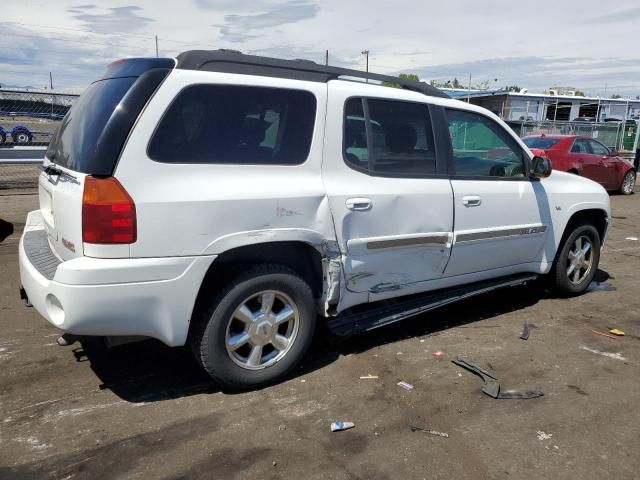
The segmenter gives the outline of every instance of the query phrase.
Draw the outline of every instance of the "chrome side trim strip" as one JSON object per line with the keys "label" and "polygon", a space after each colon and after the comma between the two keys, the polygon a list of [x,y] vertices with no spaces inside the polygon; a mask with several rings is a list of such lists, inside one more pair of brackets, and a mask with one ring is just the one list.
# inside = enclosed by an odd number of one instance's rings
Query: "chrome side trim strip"
{"label": "chrome side trim strip", "polygon": [[385,240],[380,240],[370,241],[366,243],[367,249],[372,250],[388,248],[430,244],[445,245],[449,242],[449,235],[434,235],[430,236],[406,238],[401,238]]}
{"label": "chrome side trim strip", "polygon": [[524,227],[502,230],[496,230],[470,233],[456,234],[456,243],[480,240],[501,238],[510,237],[515,237],[531,235],[544,233],[548,227],[544,225],[539,225],[541,226]]}

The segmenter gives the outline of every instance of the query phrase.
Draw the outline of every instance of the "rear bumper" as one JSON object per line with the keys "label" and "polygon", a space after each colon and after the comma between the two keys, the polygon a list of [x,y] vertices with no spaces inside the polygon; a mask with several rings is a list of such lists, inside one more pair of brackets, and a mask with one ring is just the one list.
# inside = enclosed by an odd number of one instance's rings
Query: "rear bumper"
{"label": "rear bumper", "polygon": [[52,258],[41,260],[47,255],[46,248],[42,245],[34,247],[31,242],[39,236],[29,232],[41,233],[43,229],[40,211],[32,211],[28,215],[25,231],[19,244],[19,258],[21,282],[30,302],[40,314],[56,327],[66,332],[78,335],[121,336],[147,336],[156,338],[170,346],[179,346],[185,343],[192,311],[199,288],[206,272],[215,256],[126,259],[99,259],[83,257],[64,262],[58,261],[52,271],[50,265],[56,263]]}

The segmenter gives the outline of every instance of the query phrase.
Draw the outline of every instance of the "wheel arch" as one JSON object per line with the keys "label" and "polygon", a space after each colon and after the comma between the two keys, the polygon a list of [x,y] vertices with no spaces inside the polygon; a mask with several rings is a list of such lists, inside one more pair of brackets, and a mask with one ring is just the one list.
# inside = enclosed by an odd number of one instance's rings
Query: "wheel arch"
{"label": "wheel arch", "polygon": [[602,243],[606,235],[609,223],[609,216],[607,211],[602,208],[586,208],[573,212],[568,220],[565,227],[560,244],[561,244],[570,232],[573,226],[582,221],[587,221],[594,225],[599,235]]}
{"label": "wheel arch", "polygon": [[240,245],[229,249],[218,255],[209,267],[199,288],[194,307],[192,317],[195,318],[207,304],[207,300],[231,278],[237,275],[242,271],[253,266],[266,263],[283,265],[294,271],[308,283],[319,305],[326,303],[331,295],[331,283],[336,281],[339,285],[339,278],[336,280],[329,267],[331,263],[331,257],[335,257],[331,250],[326,248],[326,244],[319,246],[299,240],[284,240]]}

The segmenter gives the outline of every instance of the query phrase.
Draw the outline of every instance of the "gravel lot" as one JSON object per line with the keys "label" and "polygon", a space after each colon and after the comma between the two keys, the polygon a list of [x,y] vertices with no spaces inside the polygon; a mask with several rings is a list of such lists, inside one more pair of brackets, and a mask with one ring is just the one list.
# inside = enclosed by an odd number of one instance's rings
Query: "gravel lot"
{"label": "gravel lot", "polygon": [[[28,191],[0,191],[0,219],[13,224],[13,235],[0,234],[0,479],[142,478],[343,479],[492,479],[496,478],[559,479],[631,479],[640,476],[640,416],[636,413],[640,398],[640,300],[638,296],[640,257],[640,196],[612,197],[614,226],[604,250],[598,279],[614,288],[598,290],[573,299],[553,299],[539,287],[513,288],[341,342],[321,334],[302,368],[286,382],[258,391],[236,394],[221,393],[198,368],[186,349],[171,349],[152,341],[106,349],[95,343],[65,347],[55,345],[57,332],[32,309],[23,308],[18,296],[17,242],[28,210],[37,208],[37,197]],[[481,380],[450,362],[461,354],[492,370],[506,388],[540,388],[545,397],[527,400],[495,400],[481,393]],[[329,426],[332,420],[354,421],[355,429],[331,434]],[[591,332],[618,327],[627,335],[614,340]],[[518,339],[525,321],[536,324],[528,341]],[[447,437],[411,430],[411,426],[448,433]],[[407,392],[396,385],[400,379],[416,386]]]}

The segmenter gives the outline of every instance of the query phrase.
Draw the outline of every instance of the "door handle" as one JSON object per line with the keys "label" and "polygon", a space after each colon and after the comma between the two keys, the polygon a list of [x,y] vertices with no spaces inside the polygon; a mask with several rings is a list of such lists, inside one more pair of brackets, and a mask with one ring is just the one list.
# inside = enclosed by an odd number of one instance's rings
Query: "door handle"
{"label": "door handle", "polygon": [[348,209],[354,211],[369,211],[372,207],[372,201],[368,198],[350,198],[346,200],[345,204]]}
{"label": "door handle", "polygon": [[463,206],[472,207],[481,205],[482,202],[481,197],[477,196],[464,196],[462,199]]}

